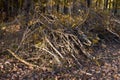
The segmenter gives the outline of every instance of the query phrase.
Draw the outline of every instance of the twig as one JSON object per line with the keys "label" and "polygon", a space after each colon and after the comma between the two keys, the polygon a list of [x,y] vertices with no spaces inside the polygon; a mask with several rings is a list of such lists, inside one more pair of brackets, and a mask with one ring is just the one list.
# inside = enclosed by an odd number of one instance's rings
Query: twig
{"label": "twig", "polygon": [[71,53],[72,56],[78,64],[80,66],[82,66],[78,60],[73,53],[72,55]]}
{"label": "twig", "polygon": [[36,60],[40,59],[40,56],[36,57],[26,59],[28,60]]}
{"label": "twig", "polygon": [[83,45],[80,40],[79,40],[75,37],[73,35],[72,39],[76,44],[80,46],[80,49],[84,55],[90,59],[95,59],[95,57],[94,57],[89,53],[86,51]]}
{"label": "twig", "polygon": [[109,29],[107,27],[107,31],[108,31],[117,37],[120,38],[120,36],[116,33],[115,33]]}
{"label": "twig", "polygon": [[45,37],[46,40],[49,44],[58,54],[61,58],[64,58],[60,52],[55,48],[49,40]]}
{"label": "twig", "polygon": [[23,43],[26,38],[26,34],[29,32],[28,28],[28,26],[23,34],[22,39],[18,47],[15,52],[16,54],[20,48],[21,47]]}
{"label": "twig", "polygon": [[41,49],[47,52],[51,55],[54,56],[54,57],[58,63],[59,64],[61,64],[61,62],[58,57],[58,56],[52,53],[46,49],[44,48]]}
{"label": "twig", "polygon": [[[25,40],[26,39],[31,35],[36,32],[39,28],[39,27],[29,33],[30,30],[27,28],[29,27],[27,27],[23,34],[22,39],[18,47],[15,52],[16,54],[17,52],[20,48]],[[39,22],[45,26],[47,25],[43,24],[43,22],[41,22],[41,21],[37,19],[37,22]]]}
{"label": "twig", "polygon": [[36,67],[40,68],[40,67],[34,64],[32,64],[19,57],[15,54],[17,53],[15,53],[9,49],[6,50],[10,53],[17,59],[21,62],[31,67]]}
{"label": "twig", "polygon": [[115,19],[111,19],[111,21],[113,21],[119,24],[120,24],[120,20]]}
{"label": "twig", "polygon": [[92,74],[82,70],[80,70],[80,72],[87,75],[92,76]]}

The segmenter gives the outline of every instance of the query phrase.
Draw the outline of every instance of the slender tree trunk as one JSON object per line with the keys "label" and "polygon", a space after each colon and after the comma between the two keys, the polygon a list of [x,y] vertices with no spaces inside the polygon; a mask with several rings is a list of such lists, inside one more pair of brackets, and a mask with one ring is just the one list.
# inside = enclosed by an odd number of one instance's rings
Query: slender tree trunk
{"label": "slender tree trunk", "polygon": [[104,9],[106,10],[108,7],[108,0],[104,0]]}
{"label": "slender tree trunk", "polygon": [[92,0],[86,0],[87,6],[89,9],[91,6]]}
{"label": "slender tree trunk", "polygon": [[27,27],[23,27],[26,26],[27,26],[30,19],[30,11],[32,7],[32,0],[24,0],[23,9],[24,10],[22,10],[24,14],[24,18],[25,22],[23,25],[25,25],[21,28],[25,29]]}
{"label": "slender tree trunk", "polygon": [[113,0],[113,8],[112,11],[114,16],[117,12],[117,8],[118,4],[117,5],[118,0]]}

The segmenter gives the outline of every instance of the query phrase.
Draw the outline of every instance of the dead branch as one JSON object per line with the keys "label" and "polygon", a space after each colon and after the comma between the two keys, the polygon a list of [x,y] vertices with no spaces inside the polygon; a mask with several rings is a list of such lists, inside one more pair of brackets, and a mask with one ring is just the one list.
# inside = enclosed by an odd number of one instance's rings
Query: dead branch
{"label": "dead branch", "polygon": [[47,38],[45,38],[46,40],[49,44],[56,52],[57,54],[58,52],[58,55],[62,58],[64,58],[61,53],[57,50]]}
{"label": "dead branch", "polygon": [[59,60],[58,56],[54,54],[48,50],[44,48],[41,49],[47,52],[51,55],[54,56],[55,60],[57,61],[59,65],[61,65],[61,61]]}
{"label": "dead branch", "polygon": [[16,55],[16,53],[15,53],[9,49],[7,49],[8,52],[12,54],[15,58],[26,65],[28,65],[30,67],[35,67],[40,68],[40,67],[34,64],[28,62]]}

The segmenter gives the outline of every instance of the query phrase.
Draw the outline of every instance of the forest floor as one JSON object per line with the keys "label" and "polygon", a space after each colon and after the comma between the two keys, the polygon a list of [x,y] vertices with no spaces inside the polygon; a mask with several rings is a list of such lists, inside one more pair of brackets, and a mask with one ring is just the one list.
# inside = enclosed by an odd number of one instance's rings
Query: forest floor
{"label": "forest floor", "polygon": [[[120,55],[120,44],[114,41],[106,42],[106,43],[103,47],[97,46],[95,47],[96,51],[94,54],[103,55],[104,57],[104,58],[100,60],[102,60],[102,64],[99,66],[98,66],[92,62],[86,59],[85,63],[81,64],[83,65],[82,71],[83,70],[87,73],[81,72],[81,70],[77,67],[71,67],[70,69],[66,69],[62,68],[57,70],[51,71],[44,69],[46,70],[36,69],[32,69],[28,67],[22,63],[18,60],[16,59],[8,52],[5,50],[15,45],[14,44],[16,43],[15,40],[16,39],[22,35],[20,30],[18,32],[10,34],[11,33],[3,33],[6,35],[2,36],[1,35],[0,44],[0,48],[2,52],[0,52],[0,79],[3,80],[41,80],[39,79],[44,80],[48,79],[55,80],[69,80],[67,79],[74,80],[79,80],[77,79],[86,80],[119,80],[120,78],[120,57],[117,56]],[[110,56],[109,57],[109,58],[106,57]],[[82,61],[82,56],[81,59]],[[114,56],[111,56],[112,55]]]}
{"label": "forest floor", "polygon": [[[101,64],[100,65],[100,66],[97,65],[93,62],[88,59],[83,59],[85,58],[81,56],[81,60],[84,60],[83,63],[80,63],[82,67],[76,66],[72,66],[68,68],[61,67],[54,70],[49,70],[45,68],[43,69],[36,68],[32,68],[27,66],[23,63],[18,60],[9,53],[6,49],[12,49],[17,44],[19,44],[20,40],[22,37],[24,31],[20,30],[19,31],[19,26],[16,27],[12,29],[9,28],[8,30],[2,32],[2,35],[0,35],[0,80],[120,80],[120,43],[117,42],[109,39],[109,41],[105,41],[104,45],[94,46],[94,51],[93,55],[98,55],[102,56],[100,59]],[[52,64],[47,63],[50,65]],[[11,30],[13,31],[8,31]],[[54,67],[56,67],[55,65]]]}

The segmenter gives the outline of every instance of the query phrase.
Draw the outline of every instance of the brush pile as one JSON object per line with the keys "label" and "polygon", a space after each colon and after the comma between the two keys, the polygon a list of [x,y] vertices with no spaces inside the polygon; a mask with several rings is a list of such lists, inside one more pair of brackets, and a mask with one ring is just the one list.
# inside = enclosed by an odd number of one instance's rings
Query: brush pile
{"label": "brush pile", "polygon": [[[95,50],[90,50],[94,47],[92,46],[100,46],[104,41],[105,40],[109,40],[109,38],[105,36],[109,34],[110,34],[110,37],[119,42],[119,30],[118,32],[114,31],[118,29],[114,29],[110,28],[110,20],[109,22],[110,17],[103,13],[101,11],[100,13],[96,12],[93,10],[89,9],[83,5],[77,4],[74,9],[73,13],[69,14],[53,13],[54,14],[46,13],[42,13],[37,10],[33,16],[31,18],[27,24],[23,26],[27,28],[26,29],[23,34],[22,40],[21,40],[20,44],[16,50],[15,53],[19,53],[16,55],[19,55],[24,60],[31,63],[39,66],[40,67],[52,67],[53,70],[53,66],[62,66],[67,67],[67,66],[71,67],[76,65],[81,66],[83,65],[80,63],[84,63],[87,59],[91,60],[97,64],[98,65],[100,65],[96,57],[93,55],[94,51]],[[78,15],[77,13],[76,11],[78,11]],[[79,5],[79,10],[78,8]]]}

